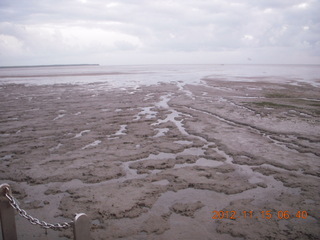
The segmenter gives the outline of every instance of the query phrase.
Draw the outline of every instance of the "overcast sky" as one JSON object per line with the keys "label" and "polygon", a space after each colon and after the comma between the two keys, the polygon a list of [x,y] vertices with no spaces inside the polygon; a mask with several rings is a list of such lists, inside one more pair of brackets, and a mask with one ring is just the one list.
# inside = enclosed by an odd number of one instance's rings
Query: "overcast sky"
{"label": "overcast sky", "polygon": [[64,64],[71,63],[94,63],[115,65],[120,64],[218,64],[222,63],[263,64],[290,64],[295,63],[320,64],[320,0],[124,0],[120,1],[98,0],[0,0],[0,65]]}

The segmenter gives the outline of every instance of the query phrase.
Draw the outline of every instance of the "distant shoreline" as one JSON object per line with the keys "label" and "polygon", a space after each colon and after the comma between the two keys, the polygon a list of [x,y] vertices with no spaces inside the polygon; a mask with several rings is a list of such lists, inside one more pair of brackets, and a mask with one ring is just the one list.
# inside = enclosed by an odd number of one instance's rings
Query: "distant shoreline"
{"label": "distant shoreline", "polygon": [[33,65],[17,66],[0,66],[0,68],[26,68],[43,67],[66,67],[75,66],[73,67],[80,66],[99,66],[99,64],[55,64],[51,65]]}
{"label": "distant shoreline", "polygon": [[37,67],[41,68],[50,67],[63,67],[92,66],[107,66],[111,67],[116,66],[167,66],[178,65],[176,66],[183,65],[195,65],[193,66],[200,65],[204,65],[225,66],[313,66],[320,67],[320,64],[251,64],[236,64],[238,63],[230,64],[225,64],[221,63],[221,64],[214,63],[212,64],[137,64],[119,65],[89,64],[59,64],[39,65],[26,65],[6,66],[0,66],[0,69],[9,68],[37,68]]}

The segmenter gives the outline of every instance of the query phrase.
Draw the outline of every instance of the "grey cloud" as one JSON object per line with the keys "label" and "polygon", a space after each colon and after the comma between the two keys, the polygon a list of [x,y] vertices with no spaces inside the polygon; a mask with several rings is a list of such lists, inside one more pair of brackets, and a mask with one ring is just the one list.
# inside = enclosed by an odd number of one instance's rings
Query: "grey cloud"
{"label": "grey cloud", "polygon": [[[300,50],[312,55],[319,55],[320,23],[318,15],[320,4],[318,0],[259,0],[255,1],[247,0],[234,0],[230,1],[218,0],[135,0],[117,1],[89,0],[87,2],[78,0],[48,0],[44,1],[30,0],[1,0],[0,5],[0,41],[0,47],[4,48],[10,44],[18,50],[41,55],[45,52],[57,55],[67,54],[71,55],[122,51],[146,53],[171,52],[198,52],[205,51],[212,52],[227,51],[231,52],[252,51],[256,49],[284,48]],[[7,50],[6,53],[9,57],[11,51]]]}

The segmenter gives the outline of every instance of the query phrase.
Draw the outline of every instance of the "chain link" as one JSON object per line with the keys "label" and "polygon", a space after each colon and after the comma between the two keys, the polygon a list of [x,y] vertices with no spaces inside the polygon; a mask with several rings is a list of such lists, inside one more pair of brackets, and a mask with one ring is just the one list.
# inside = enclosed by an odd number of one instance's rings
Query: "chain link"
{"label": "chain link", "polygon": [[24,210],[20,208],[13,196],[10,195],[10,191],[9,187],[5,187],[5,196],[8,200],[10,204],[18,213],[21,216],[28,220],[31,224],[36,225],[40,225],[42,228],[49,229],[57,230],[62,229],[66,229],[74,225],[72,221],[68,223],[67,222],[51,224],[44,221],[40,221],[39,219],[35,218],[30,215]]}

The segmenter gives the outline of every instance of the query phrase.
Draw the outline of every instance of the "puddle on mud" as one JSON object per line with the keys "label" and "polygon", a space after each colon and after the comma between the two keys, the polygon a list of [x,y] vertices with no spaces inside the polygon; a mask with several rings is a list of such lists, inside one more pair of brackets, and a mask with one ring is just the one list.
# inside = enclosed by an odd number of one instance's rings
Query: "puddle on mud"
{"label": "puddle on mud", "polygon": [[154,136],[153,137],[155,138],[165,136],[165,135],[169,130],[169,128],[157,128],[153,129],[158,131],[158,133]]}
{"label": "puddle on mud", "polygon": [[126,135],[125,130],[126,132],[127,125],[120,125],[120,130],[119,130],[113,135],[115,136],[122,135]]}
{"label": "puddle on mud", "polygon": [[224,163],[220,161],[210,160],[204,158],[200,158],[194,163],[189,163],[177,164],[172,168],[176,169],[186,167],[198,166],[209,167],[217,167],[224,164]]}
{"label": "puddle on mud", "polygon": [[82,134],[88,133],[92,130],[84,130],[74,136],[74,138],[78,138],[82,136],[84,135]]}
{"label": "puddle on mud", "polygon": [[184,145],[188,145],[194,143],[192,141],[182,140],[177,140],[179,141],[174,141],[174,143],[176,143]]}
{"label": "puddle on mud", "polygon": [[99,140],[97,140],[93,142],[83,147],[82,146],[82,150],[84,150],[91,147],[94,147],[100,144],[102,142]]}
{"label": "puddle on mud", "polygon": [[152,106],[150,107],[145,107],[139,108],[143,110],[139,112],[139,113],[135,115],[133,121],[136,121],[141,119],[141,116],[143,116],[147,119],[150,119],[155,118],[158,113],[158,112],[151,110],[151,109],[155,107]]}

